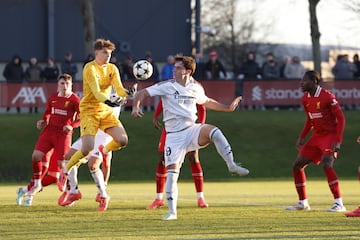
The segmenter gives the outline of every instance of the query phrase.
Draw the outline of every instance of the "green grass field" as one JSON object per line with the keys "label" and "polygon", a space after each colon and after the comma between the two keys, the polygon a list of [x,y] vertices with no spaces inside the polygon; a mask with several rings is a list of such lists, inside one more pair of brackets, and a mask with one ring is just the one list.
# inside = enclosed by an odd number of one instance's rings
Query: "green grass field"
{"label": "green grass field", "polygon": [[[257,181],[233,176],[233,182],[205,182],[205,196],[210,206],[206,209],[197,209],[193,183],[179,180],[178,221],[160,221],[161,217],[167,212],[167,207],[150,211],[144,208],[153,200],[155,187],[154,182],[128,183],[110,183],[108,190],[112,197],[108,211],[101,213],[96,212],[97,204],[94,200],[96,188],[93,184],[81,184],[80,188],[84,197],[72,207],[63,208],[57,205],[57,199],[60,194],[55,185],[46,187],[43,192],[38,193],[31,207],[17,206],[15,202],[15,192],[17,185],[0,185],[0,195],[2,199],[0,206],[1,215],[0,224],[0,239],[160,239],[360,239],[360,218],[347,218],[341,213],[329,213],[324,210],[332,206],[332,198],[325,180],[308,180],[308,195],[312,210],[307,212],[297,211],[285,211],[284,207],[296,203],[296,195],[292,180],[272,181]],[[349,211],[353,209],[360,203],[360,190],[358,181],[343,180],[341,184],[345,204]]]}
{"label": "green grass field", "polygon": [[[129,144],[125,149],[114,153],[109,191],[112,198],[108,211],[101,213],[96,212],[97,204],[94,200],[96,189],[93,184],[84,184],[92,181],[89,172],[84,165],[79,172],[80,186],[84,198],[71,208],[63,208],[57,205],[57,199],[60,195],[56,186],[49,186],[36,196],[32,207],[17,206],[15,202],[15,190],[31,178],[31,154],[39,133],[34,126],[41,115],[1,115],[0,122],[2,128],[1,141],[0,190],[1,202],[0,239],[204,239],[360,239],[360,218],[347,218],[341,213],[327,213],[333,202],[321,167],[311,165],[307,168],[309,201],[313,210],[309,212],[290,212],[283,210],[286,206],[296,204],[297,198],[292,179],[291,165],[296,156],[295,142],[304,122],[304,112],[282,110],[277,112],[271,111],[237,111],[233,113],[216,113],[208,110],[207,121],[220,127],[232,146],[236,161],[242,162],[244,166],[250,169],[250,175],[242,178],[229,176],[226,166],[212,145],[200,151],[200,157],[205,176],[205,195],[210,207],[206,209],[197,208],[196,196],[189,168],[186,162],[182,168],[179,184],[180,192],[178,210],[178,220],[166,222],[160,220],[167,211],[167,208],[150,211],[144,209],[155,197],[155,171],[158,157],[157,146],[160,132],[153,129],[151,123],[152,112],[146,112],[143,119],[133,119],[128,112],[122,112],[121,119],[129,136]],[[346,126],[339,160],[334,164],[339,177],[345,205],[351,211],[360,204],[360,187],[357,178],[357,170],[360,146],[355,141],[360,132],[360,115],[358,111],[345,111]]]}
{"label": "green grass field", "polygon": [[[240,162],[251,171],[249,178],[256,179],[270,178],[275,179],[291,177],[291,166],[297,154],[295,147],[296,140],[303,126],[305,117],[304,112],[283,110],[281,111],[236,111],[232,113],[224,113],[211,111],[207,111],[207,122],[219,126],[228,139],[232,146],[236,161]],[[130,111],[122,112],[120,118],[126,129],[129,136],[129,143],[127,147],[114,153],[111,179],[117,181],[152,181],[155,175],[154,173],[158,159],[157,145],[160,133],[152,127],[152,112],[146,112],[143,119],[135,119],[130,116]],[[16,182],[27,181],[31,176],[31,155],[39,133],[35,126],[41,115],[22,114],[24,115],[1,115],[0,122],[2,129],[0,150],[1,154],[0,182]],[[358,165],[360,165],[359,158],[360,146],[356,143],[356,139],[360,134],[360,116],[359,111],[345,111],[346,125],[343,142],[339,159],[334,165],[340,178],[356,178]],[[210,146],[200,151],[200,157],[205,175],[205,179],[209,181],[227,180],[229,176],[224,163],[217,153],[214,146]],[[320,167],[310,166],[307,174],[311,177],[323,177],[323,173]],[[88,181],[92,180],[85,166],[80,171],[79,176],[80,180]],[[181,174],[183,178],[191,180],[191,173],[186,162]]]}

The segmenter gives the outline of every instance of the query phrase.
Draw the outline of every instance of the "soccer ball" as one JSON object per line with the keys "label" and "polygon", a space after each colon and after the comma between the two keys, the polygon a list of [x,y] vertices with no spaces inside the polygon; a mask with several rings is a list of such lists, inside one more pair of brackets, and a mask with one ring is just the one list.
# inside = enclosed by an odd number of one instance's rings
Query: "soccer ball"
{"label": "soccer ball", "polygon": [[151,63],[145,60],[140,60],[136,62],[135,63],[133,66],[133,73],[136,79],[141,80],[145,80],[149,78],[150,78],[153,73],[153,67]]}

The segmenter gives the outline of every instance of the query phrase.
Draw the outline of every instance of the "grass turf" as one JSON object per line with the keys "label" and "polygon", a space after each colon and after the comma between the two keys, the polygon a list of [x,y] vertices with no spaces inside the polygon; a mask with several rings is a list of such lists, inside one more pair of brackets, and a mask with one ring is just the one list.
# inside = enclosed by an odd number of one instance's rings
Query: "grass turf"
{"label": "grass turf", "polygon": [[[55,185],[46,187],[43,192],[36,194],[32,207],[17,206],[15,202],[15,192],[17,185],[0,185],[0,195],[2,199],[0,206],[1,215],[0,224],[1,239],[157,239],[359,239],[360,235],[359,223],[360,218],[347,218],[341,213],[329,213],[324,211],[332,206],[333,201],[325,180],[308,180],[308,194],[312,211],[284,211],[285,207],[296,203],[297,199],[292,180],[275,181],[271,180],[251,180],[247,178],[234,177],[233,182],[205,182],[205,195],[210,207],[206,209],[198,209],[193,183],[181,180],[179,181],[178,221],[160,221],[161,217],[167,212],[167,207],[151,211],[144,208],[153,201],[155,186],[154,182],[130,182],[110,183],[108,190],[112,198],[108,210],[103,213],[96,212],[97,204],[94,200],[96,191],[95,184],[79,184],[84,197],[72,207],[63,208],[57,205],[57,199],[60,194]],[[360,202],[359,182],[352,180],[342,180],[341,186],[346,207],[350,210],[354,209]]]}
{"label": "grass turf", "polygon": [[[251,171],[249,177],[254,179],[271,178],[275,179],[291,177],[292,173],[291,166],[297,154],[295,147],[296,140],[303,126],[305,117],[304,112],[283,110],[277,111],[236,111],[232,113],[224,113],[211,111],[207,111],[207,122],[220,127],[232,146],[236,161],[241,163]],[[114,153],[112,168],[112,180],[121,181],[153,181],[155,174],[155,170],[158,159],[157,144],[161,133],[152,127],[152,112],[145,112],[144,118],[140,119],[131,118],[129,110],[121,114],[120,118],[129,136],[129,143],[127,147]],[[0,137],[1,162],[0,175],[0,182],[28,181],[31,177],[31,155],[39,133],[35,126],[37,121],[42,115],[19,115],[3,114],[0,119],[2,130]],[[339,159],[335,164],[335,168],[340,178],[355,178],[357,174],[358,158],[360,145],[355,140],[360,134],[360,115],[358,111],[345,111],[346,125],[343,142]],[[216,181],[220,179],[227,180],[228,176],[224,162],[217,153],[215,148],[212,144],[206,148],[200,150],[200,156],[206,180]],[[324,177],[321,167],[309,166],[307,174],[312,177]],[[182,170],[182,177],[191,180],[191,172],[186,162]],[[80,171],[79,180],[92,181],[88,171]],[[74,136],[79,136],[77,130]]]}

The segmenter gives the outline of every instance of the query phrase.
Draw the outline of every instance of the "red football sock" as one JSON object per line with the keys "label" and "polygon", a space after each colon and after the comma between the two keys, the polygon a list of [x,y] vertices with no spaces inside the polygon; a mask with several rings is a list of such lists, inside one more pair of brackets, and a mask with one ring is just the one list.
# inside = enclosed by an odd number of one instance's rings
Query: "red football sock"
{"label": "red football sock", "polygon": [[30,191],[34,185],[34,180],[38,180],[41,179],[42,171],[42,162],[40,161],[32,161],[32,169],[33,175],[31,180],[27,187],[28,189],[28,191]]}
{"label": "red football sock", "polygon": [[27,190],[30,191],[34,184],[34,180],[33,177],[32,177],[29,184],[28,183]]}
{"label": "red football sock", "polygon": [[329,187],[334,197],[334,199],[342,197],[340,191],[338,178],[335,171],[332,167],[327,167],[329,168],[325,168],[324,171],[326,175]]}
{"label": "red football sock", "polygon": [[49,175],[47,175],[43,177],[42,180],[42,186],[47,186],[54,183],[57,183],[57,178],[53,176]]}
{"label": "red football sock", "polygon": [[195,186],[196,190],[196,192],[203,192],[203,173],[202,168],[200,162],[194,162],[196,163],[191,163],[192,176],[193,176]]}
{"label": "red football sock", "polygon": [[302,200],[307,199],[306,188],[306,177],[304,169],[301,169],[297,170],[293,170],[294,181],[297,193],[298,193],[299,199],[300,200]]}
{"label": "red football sock", "polygon": [[41,178],[42,180],[45,176],[47,172],[48,168],[47,166],[42,165],[42,171]]}
{"label": "red football sock", "polygon": [[156,171],[156,192],[158,193],[162,193],[164,192],[166,177],[167,173],[166,168],[162,163],[158,163],[158,165]]}
{"label": "red football sock", "polygon": [[42,170],[42,162],[40,161],[32,161],[32,166],[33,178],[34,180],[39,179],[41,178]]}

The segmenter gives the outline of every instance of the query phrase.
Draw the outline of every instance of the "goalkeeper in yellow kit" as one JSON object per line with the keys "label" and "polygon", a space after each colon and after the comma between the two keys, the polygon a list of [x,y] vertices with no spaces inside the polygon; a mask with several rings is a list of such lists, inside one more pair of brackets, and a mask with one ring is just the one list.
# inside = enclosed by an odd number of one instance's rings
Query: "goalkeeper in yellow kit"
{"label": "goalkeeper in yellow kit", "polygon": [[106,146],[101,145],[98,149],[94,149],[94,151],[99,151],[105,159],[107,154],[112,151],[121,149],[127,145],[128,141],[127,133],[118,118],[113,112],[112,107],[120,106],[121,102],[116,100],[110,100],[109,95],[113,87],[119,97],[125,97],[132,96],[136,91],[136,84],[126,89],[122,85],[118,68],[114,64],[109,63],[112,53],[115,49],[115,45],[111,41],[103,39],[97,39],[94,44],[95,59],[86,64],[83,70],[83,97],[80,103],[80,123],[82,143],[82,148],[76,152],[70,159],[66,166],[66,170],[69,170],[92,151],[94,147],[94,138],[99,128],[113,138]]}

